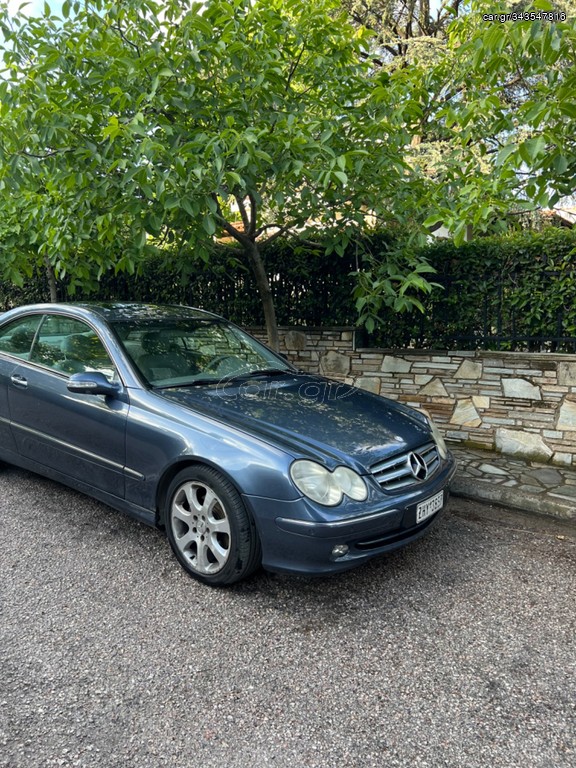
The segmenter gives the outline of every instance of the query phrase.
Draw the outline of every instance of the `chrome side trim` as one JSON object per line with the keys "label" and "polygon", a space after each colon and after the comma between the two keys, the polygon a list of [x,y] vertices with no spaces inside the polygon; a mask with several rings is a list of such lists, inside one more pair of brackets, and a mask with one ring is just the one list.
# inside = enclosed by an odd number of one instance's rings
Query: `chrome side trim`
{"label": "chrome side trim", "polygon": [[112,461],[101,456],[64,441],[56,439],[55,438],[28,427],[11,422],[13,428],[32,435],[37,438],[53,444],[56,448],[78,454],[84,458],[107,466],[115,470],[129,475],[138,480],[142,480],[146,477],[141,473],[117,462]]}
{"label": "chrome side trim", "polygon": [[398,509],[389,509],[384,512],[378,512],[370,515],[360,516],[339,521],[332,522],[310,521],[305,521],[288,518],[277,518],[276,523],[288,523],[295,526],[301,526],[305,528],[319,528],[333,530],[360,523],[368,523],[379,520],[381,518],[388,517],[392,514],[400,512]]}

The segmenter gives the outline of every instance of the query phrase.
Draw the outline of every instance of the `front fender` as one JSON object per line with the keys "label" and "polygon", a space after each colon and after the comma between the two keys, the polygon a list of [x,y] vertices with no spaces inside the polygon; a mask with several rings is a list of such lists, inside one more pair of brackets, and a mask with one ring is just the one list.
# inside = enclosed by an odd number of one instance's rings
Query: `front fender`
{"label": "front fender", "polygon": [[214,467],[230,480],[241,494],[260,496],[264,492],[267,496],[288,501],[297,499],[300,495],[289,479],[288,470],[293,457],[286,452],[238,429],[212,419],[204,415],[169,404],[151,393],[143,392],[131,397],[126,439],[126,500],[155,511],[158,505],[158,493],[175,474],[187,465],[198,462]]}

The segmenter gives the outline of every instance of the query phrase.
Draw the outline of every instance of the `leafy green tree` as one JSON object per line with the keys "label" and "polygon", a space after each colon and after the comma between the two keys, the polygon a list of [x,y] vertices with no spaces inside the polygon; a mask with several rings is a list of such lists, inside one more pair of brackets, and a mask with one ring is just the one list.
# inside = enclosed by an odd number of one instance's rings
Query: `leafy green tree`
{"label": "leafy green tree", "polygon": [[[473,233],[477,235],[507,229],[519,213],[556,203],[562,196],[573,194],[576,175],[576,154],[574,130],[576,79],[576,31],[573,3],[562,0],[514,3],[506,0],[497,4],[480,0],[459,8],[460,15],[447,26],[432,55],[415,45],[397,51],[393,60],[381,63],[398,90],[406,86],[400,106],[412,137],[405,147],[405,159],[421,176],[422,195],[414,206],[422,212],[422,221],[428,228],[445,225],[459,245]],[[376,326],[385,311],[394,263],[383,261],[360,274],[356,293],[362,320]],[[383,3],[361,3],[366,7],[396,5]],[[410,258],[410,249],[403,249],[404,258]]]}
{"label": "leafy green tree", "polygon": [[[130,272],[136,270],[141,256],[152,249],[169,246],[176,259],[209,259],[209,246],[215,237],[227,236],[237,257],[253,270],[262,302],[270,344],[278,346],[274,304],[261,246],[288,232],[304,234],[311,225],[334,231],[333,250],[339,254],[368,221],[414,220],[412,184],[420,183],[403,158],[407,138],[404,116],[397,109],[401,94],[388,79],[371,80],[365,59],[366,33],[351,26],[330,0],[213,0],[193,4],[179,0],[94,0],[84,3],[65,1],[60,20],[47,9],[41,18],[9,17],[5,3],[0,17],[5,70],[0,85],[0,217],[14,216],[23,222],[20,231],[4,242],[3,251],[21,254],[5,266],[11,276],[40,258],[58,276],[69,274],[74,283],[85,285],[109,268]],[[411,307],[410,289],[428,286],[412,265],[406,270],[394,267],[395,281],[385,303],[400,309]]]}
{"label": "leafy green tree", "polygon": [[[88,285],[109,269],[133,273],[146,253],[160,249],[189,271],[191,258],[209,261],[213,239],[227,237],[232,254],[255,274],[271,345],[278,345],[274,303],[261,246],[291,232],[305,239],[311,226],[334,234],[325,257],[340,254],[357,235],[374,224],[399,225],[408,235],[443,222],[460,242],[467,231],[488,232],[504,222],[508,212],[547,204],[572,191],[576,173],[574,117],[576,31],[574,19],[493,20],[495,9],[487,0],[440,6],[460,13],[448,27],[438,27],[435,58],[411,53],[390,66],[371,58],[372,37],[348,23],[332,0],[210,0],[191,4],[183,0],[95,0],[83,3],[66,1],[59,20],[47,8],[42,18],[10,17],[5,3],[0,3],[3,71],[0,80],[0,247],[3,275],[15,281],[42,265],[52,279],[68,275],[71,287]],[[386,310],[400,311],[420,305],[414,291],[430,290],[429,267],[409,244],[362,265],[357,293],[360,318],[370,329]],[[427,4],[407,3],[421,32],[433,32]],[[545,0],[522,6],[522,12],[549,13],[559,9]],[[504,1],[497,8],[510,13],[519,5]]]}
{"label": "leafy green tree", "polygon": [[[434,179],[429,202],[432,212],[426,224],[444,223],[462,240],[467,227],[472,227],[477,233],[508,225],[509,213],[555,204],[561,196],[573,193],[576,174],[576,139],[573,128],[576,115],[576,20],[547,0],[537,0],[513,11],[518,4],[503,3],[495,9],[490,3],[482,0],[472,3],[472,11],[454,22],[449,29],[446,52],[438,66],[427,72],[421,70],[420,100],[422,115],[414,122],[413,131],[427,140],[433,139],[440,148],[435,163],[429,163],[425,171]],[[504,13],[529,14],[529,19],[507,19]],[[422,146],[413,149],[413,162],[417,162]]]}

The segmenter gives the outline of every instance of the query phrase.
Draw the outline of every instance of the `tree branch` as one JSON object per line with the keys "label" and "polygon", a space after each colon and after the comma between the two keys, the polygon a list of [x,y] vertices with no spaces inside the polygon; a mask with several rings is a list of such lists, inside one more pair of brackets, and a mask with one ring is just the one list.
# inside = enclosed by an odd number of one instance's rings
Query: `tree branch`
{"label": "tree branch", "polygon": [[217,216],[222,226],[227,233],[245,247],[248,247],[252,245],[252,240],[237,229],[227,220],[222,211],[217,195],[214,192],[211,196],[217,207]]}
{"label": "tree branch", "polygon": [[[273,234],[262,241],[262,244],[269,244],[273,242],[284,234],[290,230],[293,225],[288,225],[281,227]],[[274,226],[273,224],[269,226]]]}
{"label": "tree branch", "polygon": [[248,197],[250,201],[250,213],[249,234],[251,238],[255,238],[257,219],[257,203],[253,193],[249,193]]}
{"label": "tree branch", "polygon": [[244,234],[250,238],[251,223],[249,219],[245,204],[244,203],[244,199],[236,195],[234,196],[241,216],[244,229]]}

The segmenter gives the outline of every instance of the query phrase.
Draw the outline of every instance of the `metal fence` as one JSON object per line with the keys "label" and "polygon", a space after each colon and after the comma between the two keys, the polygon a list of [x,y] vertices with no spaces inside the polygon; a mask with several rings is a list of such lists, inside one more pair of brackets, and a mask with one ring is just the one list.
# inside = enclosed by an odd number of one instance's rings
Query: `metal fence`
{"label": "metal fence", "polygon": [[358,342],[365,346],[393,348],[488,350],[569,353],[576,353],[576,282],[571,291],[558,292],[556,288],[560,276],[557,270],[542,269],[538,273],[532,296],[526,291],[526,275],[516,270],[498,273],[486,271],[474,284],[474,290],[470,291],[469,280],[460,273],[440,272],[432,278],[442,286],[423,300],[425,311],[401,315],[391,313],[382,318],[382,326],[372,334],[361,333]]}
{"label": "metal fence", "polygon": [[[374,334],[359,333],[359,343],[363,346],[412,349],[487,350],[576,353],[576,233],[552,231],[541,234],[525,233],[512,237],[479,239],[458,248],[446,241],[431,246],[424,254],[437,272],[429,278],[442,286],[422,298],[425,311],[400,314],[383,310],[380,326]],[[168,266],[162,257],[149,261],[138,276],[104,275],[97,290],[73,296],[74,300],[134,300],[188,304],[212,310],[248,327],[263,324],[262,305],[251,273],[238,258],[232,260],[229,251],[216,250],[206,266],[190,260],[187,274]],[[279,325],[336,326],[354,325],[358,317],[352,296],[355,285],[354,272],[361,263],[353,247],[342,256],[327,257],[321,244],[301,244],[277,241],[265,254]],[[0,283],[0,305],[5,306],[47,299],[47,285],[40,271],[20,289]],[[384,238],[381,244],[372,242],[372,254],[386,259]],[[66,298],[66,285],[60,285],[62,298]]]}

